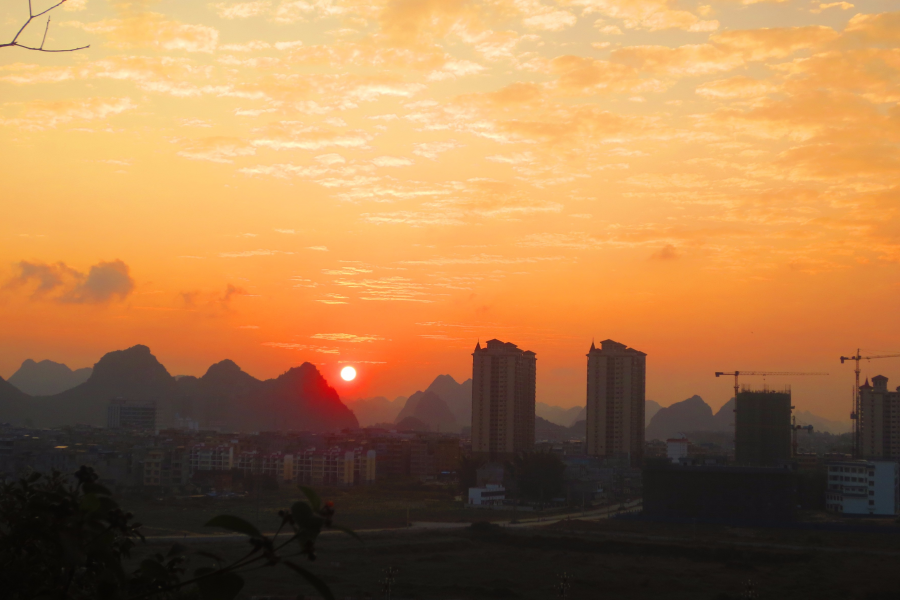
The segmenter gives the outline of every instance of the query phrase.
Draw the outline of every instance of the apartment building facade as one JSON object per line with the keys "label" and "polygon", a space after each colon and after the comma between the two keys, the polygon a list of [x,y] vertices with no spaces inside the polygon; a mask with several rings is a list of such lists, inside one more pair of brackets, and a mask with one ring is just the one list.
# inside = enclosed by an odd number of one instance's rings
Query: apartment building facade
{"label": "apartment building facade", "polygon": [[644,422],[646,375],[646,354],[620,343],[608,339],[601,342],[601,349],[592,344],[587,356],[586,451],[588,455],[613,458],[627,457],[632,466],[639,467],[642,463],[644,447]]}
{"label": "apartment building facade", "polygon": [[888,390],[888,377],[879,375],[872,378],[872,385],[867,381],[860,388],[860,437],[862,456],[867,459],[880,460],[900,460],[900,389],[893,391]]}
{"label": "apartment building facade", "polygon": [[478,343],[473,353],[472,420],[472,452],[494,459],[533,449],[535,432],[535,404],[536,356],[534,352],[521,350],[514,344],[492,339],[487,342],[484,348]]}

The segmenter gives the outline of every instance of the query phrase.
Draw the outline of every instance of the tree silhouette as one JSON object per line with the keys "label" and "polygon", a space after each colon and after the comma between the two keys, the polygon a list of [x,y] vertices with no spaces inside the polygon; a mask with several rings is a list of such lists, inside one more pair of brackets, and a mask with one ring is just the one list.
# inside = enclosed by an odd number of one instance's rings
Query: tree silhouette
{"label": "tree silhouette", "polygon": [[[323,503],[312,488],[299,487],[305,498],[280,513],[281,525],[274,536],[264,535],[252,524],[236,516],[218,515],[205,524],[247,536],[251,549],[239,559],[230,561],[207,551],[193,551],[181,544],[174,544],[167,553],[156,553],[143,559],[136,570],[129,572],[126,567],[132,551],[143,538],[134,515],[121,509],[108,489],[97,483],[98,476],[89,467],[82,467],[75,475],[77,483],[73,485],[57,471],[46,477],[37,473],[18,480],[0,484],[0,589],[8,600],[35,600],[39,598],[59,600],[167,600],[185,595],[203,600],[234,600],[245,584],[241,573],[259,568],[283,566],[295,573],[327,600],[335,600],[329,586],[300,563],[299,559],[316,560],[316,540],[325,528],[342,531],[360,539],[355,533],[333,523],[334,509],[332,502]],[[203,565],[188,573],[191,559]]]}
{"label": "tree silhouette", "polygon": [[[32,0],[28,0],[29,17],[17,32],[11,41],[7,43],[0,43],[0,48],[11,47],[17,47],[29,50],[49,53],[70,52],[85,49],[90,47],[89,45],[80,47],[63,49],[47,49],[44,47],[49,29],[51,17],[50,12],[64,4],[68,0],[61,0],[57,3],[42,11],[35,13],[32,4]],[[33,21],[46,14],[48,15],[43,36],[40,46],[36,47],[24,45],[18,41],[20,36]]]}

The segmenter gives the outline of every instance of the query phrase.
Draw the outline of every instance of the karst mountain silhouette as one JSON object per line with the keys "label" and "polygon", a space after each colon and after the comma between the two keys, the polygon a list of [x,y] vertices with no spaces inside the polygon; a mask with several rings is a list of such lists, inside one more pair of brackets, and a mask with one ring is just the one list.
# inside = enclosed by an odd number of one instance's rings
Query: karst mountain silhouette
{"label": "karst mountain silhouette", "polygon": [[145,345],[137,345],[127,349],[108,353],[98,361],[87,381],[63,392],[48,396],[30,397],[0,378],[0,420],[32,424],[39,427],[53,427],[78,424],[105,426],[108,403],[115,398],[139,401],[156,401],[163,425],[174,415],[197,420],[203,426],[213,425],[232,431],[285,430],[327,431],[358,427],[358,421],[313,364],[307,363],[290,369],[275,379],[261,381],[244,372],[232,360],[225,360],[211,366],[202,377],[173,377]]}

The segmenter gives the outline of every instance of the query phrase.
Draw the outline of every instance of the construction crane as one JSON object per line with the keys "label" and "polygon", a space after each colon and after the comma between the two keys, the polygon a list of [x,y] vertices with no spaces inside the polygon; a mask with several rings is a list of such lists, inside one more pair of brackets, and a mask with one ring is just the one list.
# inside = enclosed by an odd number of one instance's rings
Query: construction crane
{"label": "construction crane", "polygon": [[828,373],[820,372],[768,372],[746,371],[735,371],[733,372],[715,372],[715,377],[726,376],[734,376],[734,382],[735,402],[737,398],[739,390],[739,376],[760,376],[764,377],[769,376],[809,376],[828,375]]}
{"label": "construction crane", "polygon": [[862,356],[858,348],[856,354],[852,356],[840,356],[841,365],[846,361],[855,361],[855,384],[853,396],[853,404],[850,417],[854,422],[854,458],[861,458],[861,446],[860,423],[859,415],[860,409],[860,396],[859,392],[860,386],[860,360],[866,360],[888,358],[899,358],[900,354],[893,354],[866,356]]}

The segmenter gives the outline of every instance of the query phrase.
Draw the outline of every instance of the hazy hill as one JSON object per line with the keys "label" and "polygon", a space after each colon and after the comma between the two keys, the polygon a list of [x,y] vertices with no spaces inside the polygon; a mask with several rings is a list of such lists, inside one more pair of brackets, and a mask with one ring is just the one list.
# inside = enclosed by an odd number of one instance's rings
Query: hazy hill
{"label": "hazy hill", "polygon": [[418,391],[411,395],[395,420],[398,425],[406,418],[413,417],[425,423],[432,431],[451,432],[458,433],[460,429],[458,422],[445,401],[435,393],[430,391]]}
{"label": "hazy hill", "polygon": [[[570,427],[578,422],[586,420],[586,408],[582,406],[565,409],[557,406],[553,406],[538,402],[535,409],[536,415],[552,423],[566,427]],[[663,407],[653,400],[645,400],[645,427],[649,425],[651,418]]]}
{"label": "hazy hill", "polygon": [[535,416],[535,440],[539,441],[543,440],[548,441],[565,441],[575,439],[583,439],[585,435],[585,421],[579,421],[570,427],[565,427],[551,422],[539,416]]}
{"label": "hazy hill", "polygon": [[669,438],[678,437],[683,433],[697,431],[714,431],[717,425],[711,409],[700,396],[695,395],[685,400],[675,403],[668,407],[663,407],[655,414],[646,428],[645,437],[648,440],[656,439],[665,440]]}
{"label": "hazy hill", "polygon": [[345,403],[354,413],[359,422],[361,427],[365,427],[380,423],[393,423],[406,402],[408,397],[403,396],[399,396],[392,401],[383,396],[377,396],[375,397],[358,399],[354,401],[345,401]]}
{"label": "hazy hill", "polygon": [[[286,429],[320,431],[358,427],[358,421],[313,365],[308,362],[291,369],[276,379],[261,381],[250,376],[229,359],[211,366],[203,377],[172,377],[146,346],[139,345],[128,349],[108,353],[99,360],[87,381],[69,390],[51,396],[31,398],[24,402],[0,385],[0,420],[31,420],[36,426],[47,427],[81,423],[99,426],[106,426],[106,412],[110,400],[116,398],[144,401],[157,401],[163,423],[175,413],[198,420],[205,427],[212,421],[219,421],[223,427],[236,431]],[[10,384],[2,382],[18,393]]]}
{"label": "hazy hill", "polygon": [[655,414],[663,407],[656,402],[652,400],[645,400],[645,427],[649,425],[650,421]]}
{"label": "hazy hill", "polygon": [[128,349],[111,352],[103,356],[95,365],[90,377],[83,383],[73,388],[51,396],[35,397],[30,401],[27,415],[37,427],[52,427],[64,425],[84,424],[106,426],[107,407],[110,400],[116,398],[146,401],[173,397],[176,392],[175,380],[150,352],[149,347],[138,345]]}
{"label": "hazy hill", "polygon": [[8,381],[22,392],[34,396],[42,396],[51,395],[65,391],[85,382],[91,374],[92,368],[83,368],[72,371],[67,365],[48,360],[37,362],[31,359],[26,359],[17,371],[12,375]]}
{"label": "hazy hill", "polygon": [[453,414],[457,423],[461,426],[471,424],[472,379],[468,379],[459,384],[451,375],[438,375],[425,391],[434,393],[442,399]]}
{"label": "hazy hill", "polygon": [[576,421],[572,426],[568,428],[572,439],[586,439],[586,420],[582,419]]}
{"label": "hazy hill", "polygon": [[224,360],[211,366],[201,378],[182,377],[177,380],[177,393],[170,410],[195,419],[208,426],[214,422],[234,431],[293,430],[326,431],[358,427],[358,421],[351,411],[341,401],[337,393],[311,363],[292,368],[275,379],[260,381],[245,372],[231,360]]}
{"label": "hazy hill", "polygon": [[26,416],[26,412],[31,398],[4,379],[0,378],[0,422],[21,422]]}
{"label": "hazy hill", "polygon": [[[657,439],[663,440],[683,434],[698,432],[723,432],[733,435],[735,418],[734,409],[736,400],[732,397],[714,414],[709,406],[697,395],[686,400],[661,409],[655,414],[646,428],[645,434],[646,440]],[[807,411],[796,412],[797,423],[801,425],[812,425],[816,431],[838,434],[850,432],[851,426],[850,422],[831,421]]]}
{"label": "hazy hill", "polygon": [[815,431],[837,434],[849,433],[852,429],[852,425],[851,421],[832,421],[814,414],[808,411],[795,412],[797,425],[813,425]]}
{"label": "hazy hill", "polygon": [[202,377],[180,376],[176,378],[177,394],[173,401],[171,411],[182,416],[189,416],[208,427],[211,422],[222,422],[230,425],[238,416],[235,411],[240,398],[251,397],[260,389],[262,382],[243,371],[232,361],[226,359],[209,367],[207,371]]}
{"label": "hazy hill", "polygon": [[733,434],[735,417],[734,413],[735,403],[735,399],[731,398],[716,412],[713,418],[715,423],[713,431],[722,431],[729,432]]}
{"label": "hazy hill", "polygon": [[413,416],[407,416],[398,422],[393,428],[401,432],[426,432],[431,430],[428,424]]}
{"label": "hazy hill", "polygon": [[[406,399],[402,407],[392,420],[398,424],[407,417],[414,416],[435,431],[452,432],[459,432],[461,428],[471,424],[471,408],[472,380],[469,379],[459,384],[452,376],[445,374],[437,376],[425,391],[417,391]],[[378,421],[385,421],[383,417],[379,412]],[[367,404],[362,406],[366,409],[371,405]]]}
{"label": "hazy hill", "polygon": [[535,414],[540,417],[552,423],[568,427],[575,423],[579,418],[583,419],[585,408],[581,406],[577,406],[569,408],[565,408],[558,406],[549,405],[538,401],[535,406]]}
{"label": "hazy hill", "polygon": [[356,417],[341,401],[335,389],[331,387],[313,364],[307,362],[298,367],[292,368],[274,380],[266,380],[248,394],[239,396],[234,403],[234,411],[238,418],[237,424],[244,430],[283,430],[287,429],[317,431],[325,431],[359,427]]}

